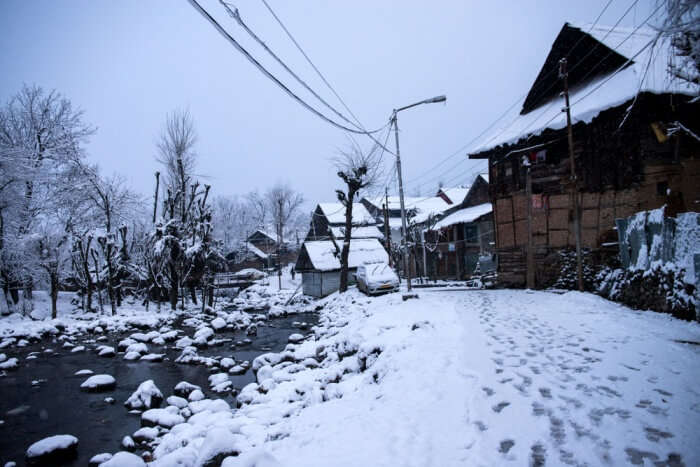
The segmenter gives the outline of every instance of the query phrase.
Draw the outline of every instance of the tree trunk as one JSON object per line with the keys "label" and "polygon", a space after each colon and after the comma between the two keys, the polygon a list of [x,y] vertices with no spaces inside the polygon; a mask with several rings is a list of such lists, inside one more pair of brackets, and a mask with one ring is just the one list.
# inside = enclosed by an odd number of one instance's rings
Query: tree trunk
{"label": "tree trunk", "polygon": [[114,285],[114,274],[111,256],[112,250],[112,246],[109,244],[107,244],[105,254],[107,263],[108,273],[108,277],[107,284],[112,316],[116,316],[117,308]]}
{"label": "tree trunk", "polygon": [[178,299],[178,292],[179,282],[178,275],[177,266],[171,263],[170,266],[171,286],[169,292],[169,299],[171,306],[171,310],[176,310]]}
{"label": "tree trunk", "polygon": [[50,284],[51,288],[50,292],[51,298],[51,313],[52,319],[57,319],[57,302],[59,281],[58,280],[58,275],[55,271],[50,274]]}
{"label": "tree trunk", "polygon": [[346,292],[348,287],[348,278],[349,270],[348,263],[350,244],[352,225],[352,211],[355,192],[354,190],[349,190],[348,193],[346,208],[345,231],[344,235],[343,246],[341,252],[341,258],[340,285],[339,292],[342,293]]}
{"label": "tree trunk", "polygon": [[94,251],[91,251],[95,267],[96,277],[96,289],[98,297],[98,302],[100,309],[100,314],[104,313],[104,308],[101,291],[99,287],[100,278],[99,275],[99,266],[97,256]]}
{"label": "tree trunk", "polygon": [[198,303],[196,295],[195,286],[193,285],[189,286],[190,290],[191,299],[194,305],[197,305]]}

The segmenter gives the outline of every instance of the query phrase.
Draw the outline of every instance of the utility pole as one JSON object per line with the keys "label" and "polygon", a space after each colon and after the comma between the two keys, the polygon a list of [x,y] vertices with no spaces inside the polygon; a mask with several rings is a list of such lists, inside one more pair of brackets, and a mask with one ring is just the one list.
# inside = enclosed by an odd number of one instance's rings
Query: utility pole
{"label": "utility pole", "polygon": [[563,93],[565,100],[565,108],[562,110],[566,112],[567,122],[568,142],[570,162],[570,184],[573,201],[574,217],[574,228],[576,247],[577,268],[578,290],[584,291],[582,266],[580,214],[578,198],[578,186],[575,165],[572,128],[570,110],[568,79],[567,62],[566,58],[562,58],[559,63],[560,64],[559,75],[563,80],[564,89]]}
{"label": "utility pole", "polygon": [[526,261],[527,265],[526,278],[526,285],[528,289],[534,289],[535,285],[534,255],[533,246],[532,223],[532,195],[531,172],[531,166],[526,154],[523,158],[523,164],[526,170],[526,190],[527,212],[527,244]]}
{"label": "utility pole", "polygon": [[388,254],[389,261],[389,265],[392,266],[391,243],[390,231],[389,220],[389,213],[388,192],[388,188],[385,187],[385,200],[383,212],[384,220],[384,229],[385,241]]}
{"label": "utility pole", "polygon": [[399,190],[400,203],[402,223],[402,235],[403,243],[402,248],[404,268],[407,280],[407,289],[409,292],[412,290],[411,277],[408,261],[408,253],[407,248],[408,244],[407,239],[407,231],[406,218],[403,187],[400,155],[398,129],[397,116],[397,111],[395,110],[392,117],[395,132],[396,152],[396,161]]}
{"label": "utility pole", "polygon": [[[425,241],[425,230],[421,228],[422,253],[423,265],[423,277],[424,275],[427,281],[428,276],[427,271],[427,259]],[[423,283],[423,280],[421,280],[421,283]]]}
{"label": "utility pole", "polygon": [[154,197],[153,223],[155,224],[156,220],[157,210],[158,197],[159,187],[159,180],[160,172],[156,171],[155,174],[156,181],[156,185]]}

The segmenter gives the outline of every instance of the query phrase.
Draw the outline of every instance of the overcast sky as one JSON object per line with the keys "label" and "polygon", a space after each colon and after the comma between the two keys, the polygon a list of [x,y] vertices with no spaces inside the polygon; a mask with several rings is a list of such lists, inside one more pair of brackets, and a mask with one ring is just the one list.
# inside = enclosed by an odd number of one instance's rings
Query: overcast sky
{"label": "overcast sky", "polygon": [[[257,188],[262,191],[277,180],[286,181],[305,194],[309,204],[333,200],[338,181],[330,160],[348,141],[347,134],[312,115],[254,68],[185,0],[64,0],[3,0],[0,9],[0,99],[3,103],[26,83],[56,89],[85,111],[85,120],[99,127],[88,147],[90,159],[98,162],[106,174],[123,173],[134,189],[147,196],[153,191],[155,142],[168,110],[188,107],[195,121],[198,134],[198,172],[212,184],[215,194],[238,195]],[[367,129],[385,124],[393,108],[445,93],[448,104],[421,106],[399,114],[400,142],[407,195],[432,193],[440,180],[450,185],[466,183],[483,162],[467,161],[464,149],[450,161],[431,171],[439,161],[463,147],[530,87],[555,37],[565,22],[593,22],[608,0],[379,1],[268,0],[269,4]],[[322,96],[345,113],[259,0],[233,1],[248,25]],[[322,108],[255,46],[216,0],[200,0],[203,5],[266,66],[316,107]],[[620,25],[637,26],[651,12],[653,0],[640,0]],[[614,0],[598,24],[613,25],[634,0]],[[357,137],[365,145],[367,137]]]}

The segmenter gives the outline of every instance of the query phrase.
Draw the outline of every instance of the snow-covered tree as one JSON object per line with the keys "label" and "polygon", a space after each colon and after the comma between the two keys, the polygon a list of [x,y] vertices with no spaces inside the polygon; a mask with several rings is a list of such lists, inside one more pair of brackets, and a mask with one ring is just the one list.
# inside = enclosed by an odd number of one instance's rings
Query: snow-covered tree
{"label": "snow-covered tree", "polygon": [[71,164],[83,158],[83,145],[95,130],[82,121],[82,111],[74,109],[70,101],[55,91],[45,92],[41,87],[25,85],[19,93],[12,97],[0,111],[0,199],[0,274],[9,310],[13,309],[19,302],[18,290],[23,288],[25,297],[30,299],[36,273],[28,265],[36,265],[35,231],[43,220],[42,215],[49,210],[54,191],[62,188],[62,174]]}
{"label": "snow-covered tree", "polygon": [[278,269],[278,275],[279,287],[281,290],[281,278],[280,249],[285,239],[285,233],[289,223],[297,213],[304,201],[302,194],[293,190],[288,184],[279,182],[266,191],[265,198],[275,230],[277,243]]}
{"label": "snow-covered tree", "polygon": [[334,161],[338,176],[344,182],[345,186],[344,190],[336,190],[337,198],[345,208],[345,234],[340,261],[341,267],[339,292],[346,292],[348,284],[348,263],[350,244],[352,233],[352,214],[354,201],[361,191],[370,187],[376,182],[381,175],[381,155],[378,144],[374,146],[368,151],[364,151],[354,142],[345,150],[340,152]]}

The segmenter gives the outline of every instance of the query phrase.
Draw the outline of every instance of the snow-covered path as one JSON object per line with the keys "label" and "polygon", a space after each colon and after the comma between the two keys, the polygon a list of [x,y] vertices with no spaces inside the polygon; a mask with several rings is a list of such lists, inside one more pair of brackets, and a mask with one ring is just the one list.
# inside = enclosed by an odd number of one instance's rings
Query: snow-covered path
{"label": "snow-covered path", "polygon": [[[422,292],[420,300],[401,301],[398,295],[369,299],[356,295],[329,315],[331,341],[356,343],[368,357],[368,370],[354,375],[350,365],[336,385],[322,383],[323,399],[270,424],[250,439],[266,439],[261,446],[285,466],[334,466],[568,465],[620,465],[625,464],[700,465],[700,452],[696,439],[700,431],[699,346],[678,341],[700,342],[700,326],[650,312],[636,312],[589,294],[512,291],[473,291],[465,292]],[[273,389],[262,403],[242,408],[240,416],[262,422],[278,402]],[[321,369],[296,374],[296,383]],[[381,350],[370,366],[373,347]]]}

